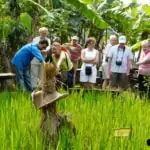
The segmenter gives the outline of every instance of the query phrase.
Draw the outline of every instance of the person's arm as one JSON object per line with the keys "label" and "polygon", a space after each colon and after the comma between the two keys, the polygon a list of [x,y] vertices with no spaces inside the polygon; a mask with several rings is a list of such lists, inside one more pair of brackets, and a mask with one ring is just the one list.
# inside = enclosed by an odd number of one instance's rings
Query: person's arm
{"label": "person's arm", "polygon": [[44,63],[44,59],[42,55],[41,54],[40,50],[36,47],[32,46],[31,51],[31,52],[34,56],[35,57],[39,60],[40,63]]}
{"label": "person's arm", "polygon": [[150,63],[150,58],[145,58],[145,59],[136,63],[138,65]]}
{"label": "person's arm", "polygon": [[113,52],[112,48],[111,48],[108,53],[107,55],[108,57],[108,71],[111,76],[111,66],[113,54]]}
{"label": "person's arm", "polygon": [[130,71],[131,67],[132,69],[132,65],[133,55],[131,51],[130,51],[127,64],[127,75],[129,75]]}
{"label": "person's arm", "polygon": [[93,61],[93,64],[97,64],[99,61],[99,53],[97,49],[96,51],[96,57]]}
{"label": "person's arm", "polygon": [[82,50],[81,53],[81,58],[82,62],[87,63],[93,63],[94,60],[89,60],[85,59],[85,50]]}
{"label": "person's arm", "polygon": [[60,70],[61,63],[62,63],[65,58],[65,54],[64,53],[66,52],[61,52],[60,58],[59,59],[56,65],[59,70]]}
{"label": "person's arm", "polygon": [[81,58],[81,56],[82,48],[79,44],[79,53],[78,62]]}
{"label": "person's arm", "polygon": [[108,57],[108,70],[110,76],[111,74],[111,67],[112,57]]}

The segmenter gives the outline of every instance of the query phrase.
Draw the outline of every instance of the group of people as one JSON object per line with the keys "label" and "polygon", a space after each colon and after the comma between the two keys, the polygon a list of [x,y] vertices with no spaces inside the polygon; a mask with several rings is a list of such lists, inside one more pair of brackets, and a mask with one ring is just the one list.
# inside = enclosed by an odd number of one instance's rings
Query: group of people
{"label": "group of people", "polygon": [[[73,36],[70,43],[66,43],[62,44],[59,38],[54,39],[52,42],[48,37],[48,29],[44,27],[39,29],[39,36],[33,39],[32,42],[24,46],[17,52],[12,60],[12,63],[16,71],[16,77],[18,85],[21,90],[25,90],[26,89],[32,92],[38,85],[41,79],[42,67],[43,63],[54,63],[61,74],[61,75],[55,78],[62,81],[70,88],[74,87],[76,78],[76,73],[78,66],[80,60],[82,63],[80,74],[80,79],[81,85],[87,88],[91,88],[95,86],[97,75],[97,65],[99,61],[99,51],[95,49],[96,39],[92,37],[89,37],[86,42],[87,47],[84,50],[79,43],[79,40],[77,36]],[[108,85],[112,90],[124,90],[128,88],[128,77],[130,70],[132,66],[133,55],[131,49],[127,45],[127,40],[125,36],[120,36],[117,40],[117,36],[111,35],[108,43],[105,48],[103,52],[103,59],[102,66],[103,80],[104,80],[102,88],[106,89]],[[142,52],[140,60],[137,64],[139,67],[139,90],[142,91],[147,89],[144,83],[144,76],[150,75],[150,41],[144,41],[142,44]]]}
{"label": "group of people", "polygon": [[[110,42],[105,48],[103,54],[103,59],[102,68],[103,78],[104,80],[102,88],[105,89],[109,84],[109,87],[113,90],[119,89],[120,90],[124,90],[128,88],[128,79],[130,71],[133,67],[133,54],[131,50],[126,44],[127,44],[127,40],[125,36],[120,36],[118,41],[117,38],[115,35],[111,35],[109,40]],[[150,99],[150,79],[147,78],[150,76],[150,41],[148,40],[144,40],[142,43],[141,47],[142,47],[139,59],[136,63],[138,70],[138,87],[140,95],[140,97],[143,97],[146,93]]]}
{"label": "group of people", "polygon": [[16,53],[11,62],[13,66],[15,69],[17,82],[20,89],[24,91],[25,90],[32,91],[37,88],[39,83],[41,79],[43,64],[48,63],[54,63],[61,74],[62,75],[57,78],[61,78],[66,85],[70,88],[73,87],[75,80],[76,70],[78,67],[78,63],[80,59],[81,53],[82,48],[81,47],[79,43],[78,45],[78,38],[77,36],[73,36],[70,43],[66,43],[62,45],[61,46],[61,42],[59,38],[55,38],[51,45],[51,41],[48,37],[48,29],[44,27],[43,27],[39,29],[39,36],[35,38],[28,44],[24,46]]}

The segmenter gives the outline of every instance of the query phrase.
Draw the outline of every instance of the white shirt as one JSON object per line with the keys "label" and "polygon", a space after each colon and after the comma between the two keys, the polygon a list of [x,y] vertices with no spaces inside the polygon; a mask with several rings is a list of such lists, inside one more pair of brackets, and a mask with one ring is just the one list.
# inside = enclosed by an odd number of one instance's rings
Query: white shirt
{"label": "white shirt", "polygon": [[[118,50],[119,45],[114,45],[116,46],[113,46],[110,50],[108,54],[108,57],[112,58],[111,59],[111,66],[110,71],[116,73],[127,73],[128,69],[128,60],[132,60],[133,59],[133,55],[130,48],[126,46],[125,45],[125,50],[121,49]],[[122,65],[118,66],[117,64],[116,66],[116,61],[122,61]]]}
{"label": "white shirt", "polygon": [[108,56],[109,50],[111,49],[112,45],[111,44],[107,44],[103,52],[103,64],[107,63],[106,60],[106,59]]}
{"label": "white shirt", "polygon": [[[88,48],[82,50],[86,53],[85,54],[84,58],[87,60],[94,60],[95,59],[97,54],[97,50],[95,49],[94,49],[91,51],[88,50]],[[82,65],[89,66],[93,66],[93,64],[82,63],[84,64]],[[95,66],[95,65],[94,64],[94,66]]]}

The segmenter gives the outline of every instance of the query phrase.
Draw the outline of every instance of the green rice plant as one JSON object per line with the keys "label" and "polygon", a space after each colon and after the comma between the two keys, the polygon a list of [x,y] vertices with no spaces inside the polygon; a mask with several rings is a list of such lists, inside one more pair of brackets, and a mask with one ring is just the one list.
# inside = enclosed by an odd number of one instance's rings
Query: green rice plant
{"label": "green rice plant", "polygon": [[[61,130],[60,135],[59,141],[57,145],[57,150],[147,150],[149,149],[146,144],[146,140],[150,137],[150,123],[149,119],[150,109],[150,104],[148,100],[146,101],[140,100],[139,98],[135,98],[135,95],[130,92],[126,92],[122,93],[118,96],[113,96],[109,93],[87,92],[82,91],[78,93],[74,91],[70,96],[63,100],[57,102],[57,111],[61,113],[66,114],[75,126],[77,131],[75,136],[65,127]],[[7,92],[0,93],[0,150],[45,150],[45,147],[41,132],[40,131],[40,110],[36,110],[32,103],[30,94],[18,92],[11,93]],[[128,137],[114,137],[114,128],[132,128],[132,134]],[[50,146],[48,150],[53,150]]]}

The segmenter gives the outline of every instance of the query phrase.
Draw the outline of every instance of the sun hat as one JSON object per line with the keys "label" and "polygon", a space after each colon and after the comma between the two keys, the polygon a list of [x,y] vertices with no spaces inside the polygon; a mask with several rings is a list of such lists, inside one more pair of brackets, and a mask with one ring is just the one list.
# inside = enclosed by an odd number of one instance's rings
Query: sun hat
{"label": "sun hat", "polygon": [[38,109],[42,108],[50,104],[52,104],[52,103],[64,98],[68,96],[69,94],[66,93],[62,94],[59,93],[55,91],[56,92],[50,93],[48,94],[44,92],[42,90],[32,93],[32,101],[35,107]]}
{"label": "sun hat", "polygon": [[120,36],[119,39],[119,43],[124,43],[125,45],[126,41],[126,36]]}

